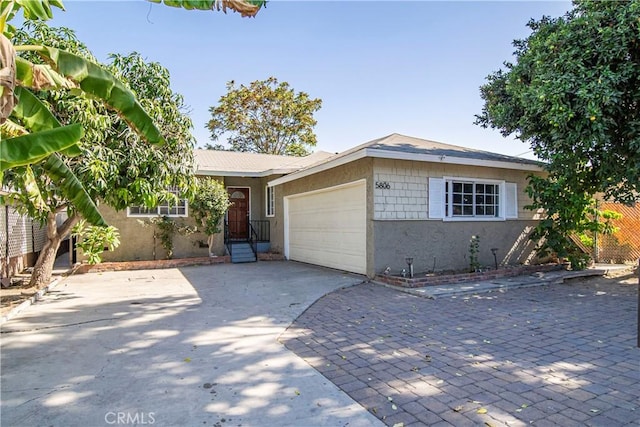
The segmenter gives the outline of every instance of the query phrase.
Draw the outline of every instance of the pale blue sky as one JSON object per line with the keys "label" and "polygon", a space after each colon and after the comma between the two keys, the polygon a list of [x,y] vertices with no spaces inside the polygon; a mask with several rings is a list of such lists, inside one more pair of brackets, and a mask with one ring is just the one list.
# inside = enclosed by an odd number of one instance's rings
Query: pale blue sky
{"label": "pale blue sky", "polygon": [[194,126],[193,133],[200,147],[211,140],[205,125],[209,118],[209,110],[226,92],[226,82],[233,79],[238,85],[273,77],[289,82],[294,89],[323,100],[323,106],[316,116],[317,150],[337,152],[394,132],[447,143],[513,155],[528,152],[528,146],[512,139],[505,139],[497,132],[474,125],[474,114],[479,114],[483,105],[478,91],[486,76],[512,57],[512,39],[526,37],[530,33],[525,23],[543,15],[560,16],[572,7],[568,1],[435,2],[361,1],[344,2],[272,1],[253,18],[242,18],[235,13],[188,11],[142,1],[65,1],[66,12],[55,10],[51,25],[71,27],[101,61],[106,61],[107,54],[138,52],[148,60],[159,62],[171,72],[173,90],[183,95],[190,108]]}

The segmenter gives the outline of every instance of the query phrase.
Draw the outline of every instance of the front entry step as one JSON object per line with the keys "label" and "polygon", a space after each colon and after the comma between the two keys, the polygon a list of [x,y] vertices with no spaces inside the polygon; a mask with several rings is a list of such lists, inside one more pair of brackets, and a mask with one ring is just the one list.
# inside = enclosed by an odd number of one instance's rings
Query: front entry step
{"label": "front entry step", "polygon": [[250,244],[245,242],[236,242],[230,243],[231,249],[231,263],[242,263],[255,262],[257,261],[256,254],[254,253]]}

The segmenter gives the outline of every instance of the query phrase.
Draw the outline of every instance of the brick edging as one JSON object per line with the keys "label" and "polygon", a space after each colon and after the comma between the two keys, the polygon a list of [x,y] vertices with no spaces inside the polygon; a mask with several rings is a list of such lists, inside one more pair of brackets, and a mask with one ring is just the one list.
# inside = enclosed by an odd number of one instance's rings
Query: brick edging
{"label": "brick edging", "polygon": [[435,285],[439,285],[457,283],[462,283],[472,281],[486,280],[517,276],[527,274],[538,272],[546,272],[560,270],[566,270],[566,264],[546,264],[542,265],[528,265],[511,268],[506,268],[484,272],[426,276],[410,278],[393,276],[376,275],[374,280],[387,284],[407,288],[414,288]]}
{"label": "brick edging", "polygon": [[[182,258],[177,259],[161,260],[132,261],[116,262],[105,262],[95,265],[81,264],[73,268],[70,274],[83,274],[93,272],[120,271],[135,270],[157,269],[176,268],[188,266],[209,265],[232,263],[228,254],[227,256]],[[278,261],[286,259],[282,254],[264,253],[258,253],[258,261]]]}

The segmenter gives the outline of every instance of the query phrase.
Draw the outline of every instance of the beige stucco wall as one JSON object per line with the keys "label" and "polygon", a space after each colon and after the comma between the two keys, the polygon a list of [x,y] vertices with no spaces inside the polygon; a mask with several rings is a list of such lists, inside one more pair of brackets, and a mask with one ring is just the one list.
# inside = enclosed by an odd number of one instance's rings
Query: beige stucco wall
{"label": "beige stucco wall", "polygon": [[496,254],[499,265],[514,265],[532,262],[534,255],[534,245],[527,237],[537,222],[519,220],[495,222],[468,221],[460,222],[426,221],[388,221],[374,221],[375,263],[373,268],[378,275],[390,266],[393,274],[399,274],[403,268],[407,268],[405,257],[414,257],[414,269],[416,273],[429,271],[462,270],[469,268],[470,264],[469,243],[473,235],[479,236],[479,263],[483,266],[494,266],[494,260],[491,248],[497,248]]}
{"label": "beige stucco wall", "polygon": [[[154,242],[152,225],[144,227],[139,221],[148,221],[149,217],[127,217],[126,210],[118,212],[106,205],[101,205],[100,210],[107,223],[117,228],[120,234],[121,245],[113,251],[103,252],[103,261],[128,261],[162,259],[166,259],[166,253],[158,239]],[[174,239],[174,258],[178,258],[208,256],[208,249],[199,247],[198,241],[207,242],[207,236],[199,232],[186,236],[175,234]],[[171,218],[181,224],[194,226],[192,218]]]}
{"label": "beige stucco wall", "polygon": [[[145,260],[164,259],[166,254],[159,241],[155,241],[155,256],[154,250],[153,227],[143,227],[138,220],[143,221],[148,220],[148,217],[127,217],[127,210],[117,212],[107,205],[101,205],[100,210],[108,224],[117,227],[120,233],[121,245],[113,251],[105,252],[103,256],[103,261],[122,261]],[[246,187],[250,189],[250,216],[252,220],[265,220],[266,183],[282,175],[274,175],[269,177],[260,178],[238,177],[209,177],[222,181],[226,188],[233,187]],[[198,232],[187,236],[176,234],[174,238],[174,258],[178,258],[208,256],[208,248],[199,246],[207,243],[207,236],[203,233]],[[226,251],[224,244],[224,235],[222,231],[215,235],[212,253],[219,256],[224,255]],[[181,224],[188,225],[196,225],[191,217],[183,218],[171,218]]]}

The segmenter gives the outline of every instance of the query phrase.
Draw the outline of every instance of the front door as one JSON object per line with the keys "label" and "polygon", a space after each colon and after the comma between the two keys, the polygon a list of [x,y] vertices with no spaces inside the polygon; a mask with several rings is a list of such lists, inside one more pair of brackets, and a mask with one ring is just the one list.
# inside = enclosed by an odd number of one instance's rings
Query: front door
{"label": "front door", "polygon": [[228,217],[229,237],[232,239],[248,239],[249,203],[249,188],[236,188],[230,187],[228,190],[229,197],[231,205],[228,210]]}

